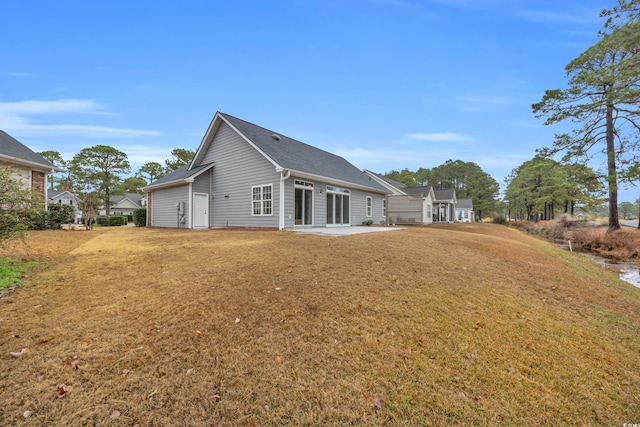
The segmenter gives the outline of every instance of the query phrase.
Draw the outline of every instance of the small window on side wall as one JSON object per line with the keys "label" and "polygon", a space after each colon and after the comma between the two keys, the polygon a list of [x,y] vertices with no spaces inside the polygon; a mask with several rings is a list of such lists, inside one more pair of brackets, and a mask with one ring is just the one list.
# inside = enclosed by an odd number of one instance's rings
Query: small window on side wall
{"label": "small window on side wall", "polygon": [[366,199],[366,215],[367,217],[371,217],[372,215],[372,198],[371,196],[367,196]]}

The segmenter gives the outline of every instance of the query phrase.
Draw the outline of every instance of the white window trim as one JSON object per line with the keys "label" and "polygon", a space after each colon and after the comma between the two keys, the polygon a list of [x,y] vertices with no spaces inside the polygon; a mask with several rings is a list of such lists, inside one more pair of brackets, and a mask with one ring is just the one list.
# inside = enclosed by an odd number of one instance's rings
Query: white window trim
{"label": "white window trim", "polygon": [[382,201],[382,217],[385,218],[386,218],[387,214],[387,199],[385,196]]}
{"label": "white window trim", "polygon": [[[273,216],[273,184],[262,184],[262,185],[251,186],[251,212],[252,216]],[[264,190],[266,187],[270,187],[270,199],[264,199]],[[254,200],[254,189],[260,189],[260,200]],[[260,202],[260,213],[255,213],[254,206],[256,202]],[[269,210],[270,208],[270,213],[264,213],[266,209],[265,204],[266,200],[270,202]]]}
{"label": "white window trim", "polygon": [[373,205],[373,201],[372,196],[366,196],[366,216],[368,217],[372,217],[373,215],[373,208],[372,210]]}

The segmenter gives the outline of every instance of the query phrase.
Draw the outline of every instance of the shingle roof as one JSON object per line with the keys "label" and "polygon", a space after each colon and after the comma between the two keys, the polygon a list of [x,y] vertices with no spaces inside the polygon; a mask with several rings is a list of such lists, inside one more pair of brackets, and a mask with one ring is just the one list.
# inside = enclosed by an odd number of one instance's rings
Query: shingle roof
{"label": "shingle roof", "polygon": [[219,113],[220,115],[272,160],[283,168],[355,184],[380,191],[388,192],[388,190],[343,158],[312,146],[224,113]]}
{"label": "shingle roof", "polygon": [[435,200],[450,200],[454,199],[454,195],[455,193],[454,189],[440,189],[436,190],[434,189]]}
{"label": "shingle roof", "polygon": [[190,161],[184,165],[172,172],[156,180],[151,184],[147,187],[155,186],[165,184],[176,181],[181,181],[190,177],[196,175],[204,169],[210,166],[211,164],[206,164],[195,167],[189,171]]}
{"label": "shingle roof", "polygon": [[374,175],[380,179],[399,190],[404,191],[407,187],[406,185],[402,183],[377,173],[368,170],[364,170],[367,172]]}
{"label": "shingle roof", "polygon": [[472,199],[457,199],[456,206],[458,208],[469,209],[473,209]]}
{"label": "shingle roof", "polygon": [[418,187],[406,187],[402,189],[405,193],[412,195],[421,194],[426,197],[429,193],[431,187],[429,186],[422,186]]}
{"label": "shingle roof", "polygon": [[43,157],[30,149],[5,132],[0,129],[0,155],[12,158],[21,159],[29,162],[41,164],[41,166],[54,169],[54,165]]}
{"label": "shingle roof", "polygon": [[136,204],[141,206],[141,199],[146,196],[136,193],[125,193],[124,195],[118,196],[114,196],[110,198],[110,203],[113,205],[118,203],[126,198],[127,198],[132,202]]}

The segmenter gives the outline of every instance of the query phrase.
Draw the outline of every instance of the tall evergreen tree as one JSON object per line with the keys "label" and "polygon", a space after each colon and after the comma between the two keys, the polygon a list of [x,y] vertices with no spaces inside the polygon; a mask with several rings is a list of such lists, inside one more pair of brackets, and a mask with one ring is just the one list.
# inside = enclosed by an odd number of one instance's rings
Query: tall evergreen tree
{"label": "tall evergreen tree", "polygon": [[119,184],[121,180],[120,175],[130,173],[130,165],[126,154],[110,146],[98,145],[93,147],[82,149],[73,159],[71,163],[71,167],[75,176],[76,182],[78,188],[84,188],[83,193],[86,196],[95,193],[104,201],[106,216],[110,215],[110,196],[119,190]]}
{"label": "tall evergreen tree", "polygon": [[638,4],[637,0],[619,2],[619,8],[602,13],[610,16],[600,40],[567,65],[568,89],[547,90],[540,103],[533,104],[532,108],[537,117],[546,117],[545,125],[549,125],[568,120],[578,124],[577,128],[570,134],[557,135],[553,147],[541,150],[541,154],[548,155],[565,152],[565,159],[576,158],[585,163],[600,152],[605,151],[606,177],[609,196],[609,232],[619,228],[617,205],[620,167],[634,162],[639,148],[640,114],[638,107],[640,103],[640,24],[637,13],[628,13],[630,7]]}

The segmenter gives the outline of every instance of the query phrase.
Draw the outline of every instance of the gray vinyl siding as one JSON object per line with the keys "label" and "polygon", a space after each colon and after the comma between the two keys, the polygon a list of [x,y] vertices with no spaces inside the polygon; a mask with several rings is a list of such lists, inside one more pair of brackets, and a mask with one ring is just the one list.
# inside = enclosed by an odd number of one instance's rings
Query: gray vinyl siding
{"label": "gray vinyl siding", "polygon": [[[323,227],[327,226],[327,193],[326,189],[327,185],[335,185],[320,181],[315,181],[303,178],[292,176],[285,181],[285,228],[293,228],[295,223],[295,194],[294,185],[296,179],[313,183],[313,227]],[[353,189],[346,186],[339,187],[350,190],[350,225],[360,225],[363,221],[372,220],[376,225],[386,223],[386,219],[382,214],[384,195]],[[366,217],[366,196],[372,196],[372,217]]]}
{"label": "gray vinyl siding", "polygon": [[173,187],[165,189],[153,190],[151,198],[151,210],[152,214],[151,222],[151,226],[156,227],[178,227],[178,218],[177,214],[176,203],[180,202],[184,202],[185,210],[185,222],[179,227],[187,227],[189,214],[189,185],[182,185],[184,186]]}
{"label": "gray vinyl siding", "polygon": [[197,177],[194,181],[192,185],[192,191],[195,193],[204,193],[209,194],[211,190],[211,170],[203,173]]}
{"label": "gray vinyl siding", "polygon": [[[279,228],[279,198],[280,174],[275,171],[275,166],[251,146],[225,123],[222,123],[203,159],[208,162],[215,162],[213,169],[212,194],[210,223],[212,227],[252,227]],[[259,185],[272,185],[272,214],[267,216],[252,216],[252,187]]]}
{"label": "gray vinyl siding", "polygon": [[[351,225],[360,225],[365,221],[372,220],[375,225],[385,224],[386,218],[382,216],[382,201],[385,196],[379,194],[367,192],[359,190],[351,190]],[[368,196],[372,197],[372,216],[368,217],[366,214],[366,197]]]}

